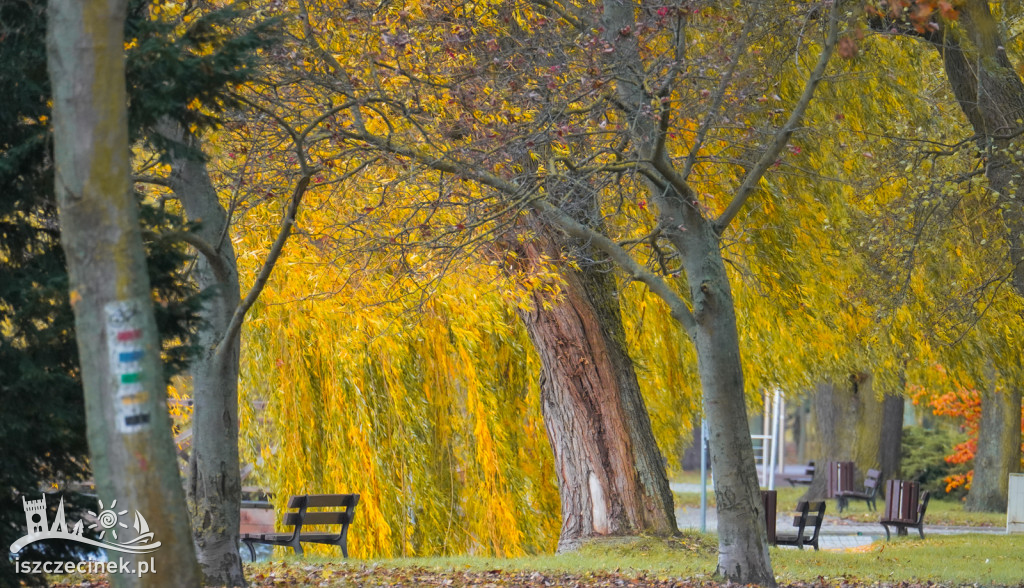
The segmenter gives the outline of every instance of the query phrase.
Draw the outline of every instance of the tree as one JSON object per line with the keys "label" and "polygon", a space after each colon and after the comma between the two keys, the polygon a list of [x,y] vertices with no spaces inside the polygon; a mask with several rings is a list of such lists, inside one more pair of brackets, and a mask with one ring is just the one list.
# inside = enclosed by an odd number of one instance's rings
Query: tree
{"label": "tree", "polygon": [[[123,52],[127,2],[71,2],[51,1],[47,30],[47,61],[53,92],[55,182],[61,223],[61,238],[67,257],[86,408],[93,471],[100,493],[144,512],[153,527],[160,530],[165,547],[156,554],[159,569],[175,571],[133,580],[116,574],[115,584],[199,586],[199,573],[191,540],[167,411],[158,338],[130,174],[126,85]],[[134,361],[123,363],[121,354],[129,354]]]}
{"label": "tree", "polygon": [[[826,67],[838,37],[837,7],[831,7],[821,52],[788,110],[769,115],[734,98],[754,90],[733,88],[735,80],[758,83],[769,59],[742,53],[769,26],[743,10],[725,16],[712,6],[697,11],[710,32],[701,41],[728,39],[738,52],[701,54],[700,65],[718,73],[709,84],[682,67],[691,34],[699,37],[686,10],[629,4],[512,4],[472,14],[437,6],[414,20],[400,10],[374,21],[358,40],[378,57],[333,67],[329,62],[346,47],[351,32],[333,37],[316,59],[334,72],[332,81],[311,85],[338,93],[322,102],[338,105],[322,114],[334,124],[328,135],[373,153],[386,153],[405,165],[419,165],[452,178],[441,194],[465,181],[480,186],[479,198],[466,206],[467,217],[479,221],[478,234],[528,209],[544,223],[605,253],[629,279],[641,282],[662,298],[695,345],[712,437],[712,452],[719,508],[720,550],[719,573],[734,580],[773,584],[749,439],[745,429],[745,394],[732,294],[721,249],[723,236],[754,193],[797,128]],[[609,224],[623,244],[594,229],[599,223],[580,223],[560,196],[581,178],[595,178],[592,210],[608,219],[625,199],[646,210],[648,200],[658,212],[650,227]],[[719,160],[709,146],[742,163],[737,171]],[[529,72],[529,85],[520,85],[503,71]],[[532,171],[521,165],[524,154],[542,163]],[[519,51],[502,53],[501,44],[510,38]],[[743,61],[745,77],[733,78],[735,63]],[[741,132],[720,121],[742,119]],[[450,72],[440,71],[448,63],[460,64]],[[472,225],[452,223],[457,232]],[[781,11],[775,24],[790,16]],[[531,102],[518,101],[524,92]]]}
{"label": "tree", "polygon": [[204,295],[197,337],[200,350],[190,370],[194,406],[186,494],[198,558],[206,583],[243,587],[245,583],[239,551],[241,484],[238,450],[238,361],[242,321],[266,280],[287,237],[308,179],[297,184],[293,210],[283,223],[278,245],[268,256],[262,278],[241,299],[235,255],[229,235],[230,218],[213,187],[197,133],[208,131],[222,123],[225,113],[241,106],[230,98],[227,88],[249,80],[258,62],[257,53],[271,44],[276,35],[274,19],[253,19],[249,12],[229,7],[201,12],[188,10],[150,15],[147,3],[139,3],[138,25],[129,31],[145,50],[140,58],[130,62],[129,78],[145,87],[160,86],[161,92],[134,101],[140,114],[134,118],[166,167],[139,180],[171,190],[161,198],[178,201],[185,215],[196,222],[198,229],[180,236],[198,252],[191,278]]}
{"label": "tree", "polygon": [[[574,406],[544,401],[550,435],[555,448],[566,519],[560,544],[564,548],[577,546],[582,539],[597,535],[644,532],[662,534],[674,533],[676,528],[664,462],[654,440],[631,361],[623,345],[620,313],[615,298],[615,280],[599,278],[590,280],[595,302],[586,300],[579,288],[562,290],[571,292],[563,317],[582,317],[575,327],[589,343],[583,344],[560,337],[556,329],[545,328],[558,322],[551,304],[538,304],[529,324],[536,326],[529,331],[541,355],[547,374],[565,377],[542,377],[542,397],[573,401]],[[250,99],[256,108],[272,113],[291,140],[309,138],[307,146],[297,150],[289,159],[302,165],[300,174],[317,167],[319,179],[338,157],[317,143],[326,143],[334,118],[315,112],[309,116],[310,124],[292,129],[286,121],[294,117],[294,111],[303,112],[308,90],[300,86],[286,93],[278,84],[265,88],[254,88]],[[571,377],[582,365],[599,366],[600,376],[586,382]],[[325,54],[311,28],[305,26],[307,49],[321,56]],[[350,250],[372,250],[381,244],[373,239]],[[544,254],[551,254],[552,233],[544,233]],[[253,180],[264,164],[246,176],[250,193],[254,193]],[[396,229],[405,232],[421,230],[418,223]],[[283,58],[277,67],[286,72],[293,66]],[[450,246],[442,238],[432,246],[442,249]],[[328,57],[325,64],[339,71],[337,62]],[[590,271],[596,275],[609,269],[597,266]],[[471,249],[464,244],[451,248],[458,251]],[[580,446],[590,447],[590,451],[569,451]],[[239,150],[252,152],[256,147],[249,145]],[[582,426],[586,422],[603,423],[599,426]],[[590,261],[579,262],[585,268],[590,267]],[[587,480],[588,472],[595,472],[592,480]],[[536,265],[540,260],[535,258],[527,262]],[[594,511],[603,513],[594,521]],[[313,164],[318,157],[326,163]]]}
{"label": "tree", "polygon": [[[1017,154],[1022,117],[1024,113],[1024,85],[1009,59],[1001,28],[987,1],[969,0],[957,5],[920,0],[902,0],[872,5],[868,18],[874,28],[919,38],[933,46],[942,56],[947,80],[964,114],[974,130],[974,136],[962,143],[974,143],[984,156],[984,173],[990,187],[998,196],[1004,224],[1009,268],[1008,278],[1018,296],[1024,296],[1024,205],[1021,201],[1024,185]],[[992,467],[996,472],[977,474],[980,483],[972,487],[972,494],[986,497],[969,499],[970,507],[981,510],[1001,510],[1005,508],[1005,491],[1009,473],[1019,470],[1020,424],[1012,407],[1020,405],[1020,388],[1013,387],[1005,392],[1006,397],[986,396],[982,402],[994,404],[981,412],[990,416],[991,422],[1005,425],[979,438],[979,454],[987,457],[977,464],[983,468]]]}

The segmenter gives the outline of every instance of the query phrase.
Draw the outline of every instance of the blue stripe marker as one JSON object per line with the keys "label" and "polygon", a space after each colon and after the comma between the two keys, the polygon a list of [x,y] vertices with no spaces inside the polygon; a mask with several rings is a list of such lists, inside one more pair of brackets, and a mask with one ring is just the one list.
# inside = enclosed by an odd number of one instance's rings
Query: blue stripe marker
{"label": "blue stripe marker", "polygon": [[135,362],[141,360],[145,352],[138,350],[137,351],[123,352],[119,354],[119,361],[124,362]]}

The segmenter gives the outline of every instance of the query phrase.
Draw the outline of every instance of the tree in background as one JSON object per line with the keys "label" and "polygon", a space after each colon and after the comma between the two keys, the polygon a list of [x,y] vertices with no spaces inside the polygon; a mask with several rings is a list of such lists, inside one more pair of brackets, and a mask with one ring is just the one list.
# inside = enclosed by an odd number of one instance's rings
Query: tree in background
{"label": "tree in background", "polygon": [[[1024,178],[1020,164],[1021,122],[1024,118],[1024,84],[1009,58],[1013,45],[1007,45],[1006,19],[1012,18],[1019,9],[1014,3],[1002,3],[993,7],[985,0],[966,0],[960,3],[937,2],[933,0],[894,0],[871,3],[868,8],[869,23],[877,30],[919,39],[934,47],[942,58],[948,84],[974,132],[973,136],[954,143],[940,142],[941,150],[953,151],[972,143],[983,157],[983,172],[989,187],[998,197],[1007,267],[1003,281],[1009,283],[1019,296],[1024,296]],[[970,509],[1000,511],[1006,508],[1008,474],[1020,470],[1020,421],[1015,417],[1021,404],[1021,388],[1013,383],[998,394],[983,393],[983,418],[974,483],[967,503]]]}
{"label": "tree in background", "polygon": [[[319,49],[292,57],[292,69],[314,68],[324,73],[302,87],[302,108],[288,111],[291,117],[310,108],[327,126],[322,137],[338,144],[358,146],[388,165],[442,174],[434,191],[418,191],[417,222],[382,238],[405,242],[440,227],[455,240],[473,241],[529,211],[552,229],[599,249],[631,280],[641,282],[666,301],[673,316],[694,342],[711,430],[719,509],[720,573],[734,580],[774,584],[769,562],[751,447],[745,428],[745,393],[734,305],[722,249],[734,221],[755,193],[800,124],[837,41],[839,28],[834,7],[826,23],[816,60],[801,65],[801,91],[769,113],[768,72],[783,68],[793,46],[764,40],[802,18],[782,6],[754,14],[701,5],[694,13],[677,7],[627,3],[509,3],[468,8],[456,5],[375,11],[370,5],[342,15],[333,27],[331,11],[310,10],[308,21],[317,32]],[[586,181],[597,204],[566,197]],[[592,217],[581,223],[576,215],[589,213],[605,221],[608,235]],[[393,201],[389,191],[379,200],[385,211]],[[525,70],[527,84],[516,81]]]}

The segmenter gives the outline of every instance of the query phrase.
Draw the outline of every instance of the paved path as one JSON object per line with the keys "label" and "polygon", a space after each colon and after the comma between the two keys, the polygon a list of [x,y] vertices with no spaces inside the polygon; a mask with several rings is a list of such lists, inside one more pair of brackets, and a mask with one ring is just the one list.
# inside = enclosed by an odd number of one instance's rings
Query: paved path
{"label": "paved path", "polygon": [[[843,521],[837,517],[826,515],[819,537],[819,544],[822,549],[836,550],[860,547],[885,539],[884,529],[878,523],[856,523]],[[985,533],[1004,534],[1006,529],[999,527],[953,527],[925,525],[926,534],[944,534]],[[676,510],[677,525],[681,529],[700,529],[701,523],[700,507],[681,507]],[[700,493],[700,486],[696,484],[670,483],[672,491],[679,493]],[[777,519],[777,529],[787,529],[792,527],[792,514],[783,510]],[[717,515],[714,508],[709,507],[707,514],[707,531],[717,530]],[[714,493],[709,482],[708,491],[710,497]],[[788,545],[781,548],[798,549]]]}

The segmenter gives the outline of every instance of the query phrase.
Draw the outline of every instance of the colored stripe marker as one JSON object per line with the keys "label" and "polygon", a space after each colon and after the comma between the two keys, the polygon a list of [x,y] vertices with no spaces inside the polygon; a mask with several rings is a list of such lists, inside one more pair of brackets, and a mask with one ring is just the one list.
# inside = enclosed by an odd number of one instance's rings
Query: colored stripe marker
{"label": "colored stripe marker", "polygon": [[117,340],[122,342],[129,341],[141,338],[142,333],[142,329],[136,329],[132,330],[122,331],[116,334]]}
{"label": "colored stripe marker", "polygon": [[126,352],[119,353],[119,362],[136,362],[142,359],[144,352],[140,350],[136,351]]}
{"label": "colored stripe marker", "polygon": [[121,375],[121,383],[124,384],[136,383],[140,381],[141,375],[140,373],[128,373]]}

